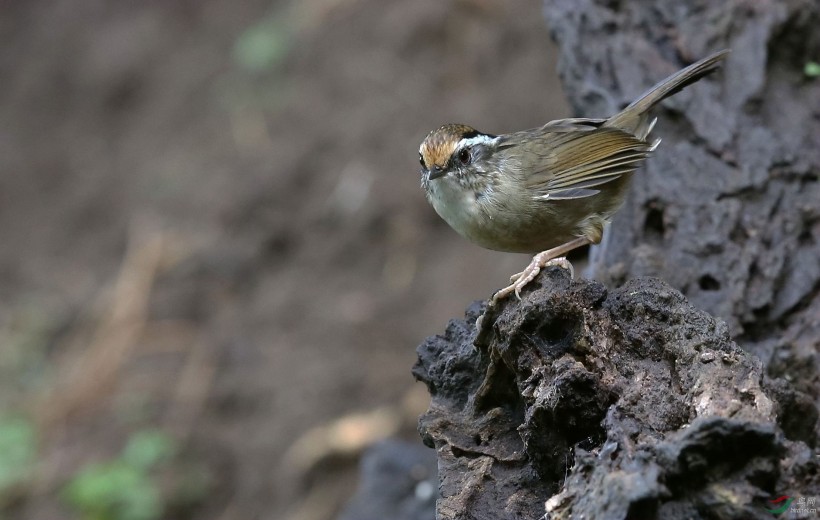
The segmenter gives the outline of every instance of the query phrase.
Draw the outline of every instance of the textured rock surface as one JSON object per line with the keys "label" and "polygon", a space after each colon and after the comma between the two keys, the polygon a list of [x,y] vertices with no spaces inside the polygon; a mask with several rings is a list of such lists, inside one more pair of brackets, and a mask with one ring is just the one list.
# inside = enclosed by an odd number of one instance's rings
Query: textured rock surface
{"label": "textured rock surface", "polygon": [[765,501],[781,494],[820,496],[819,463],[813,452],[818,432],[818,414],[810,398],[781,380],[769,381],[759,359],[742,350],[731,340],[726,324],[691,306],[679,292],[657,279],[634,280],[611,292],[598,282],[574,281],[560,268],[550,268],[524,294],[522,302],[509,302],[487,314],[478,333],[474,323],[483,306],[476,304],[469,308],[465,320],[451,320],[444,335],[428,338],[418,349],[419,359],[413,374],[427,385],[433,401],[419,424],[424,443],[437,450],[441,483],[437,519],[449,519],[550,518],[770,518]]}
{"label": "textured rock surface", "polygon": [[820,4],[814,0],[758,0],[754,1],[664,0],[657,2],[626,2],[607,0],[545,0],[546,20],[561,49],[560,70],[568,98],[577,115],[600,117],[614,113],[672,71],[717,49],[733,49],[722,71],[673,97],[657,110],[658,122],[654,135],[664,139],[655,156],[635,175],[627,204],[614,220],[603,247],[596,252],[592,277],[616,284],[637,276],[659,276],[684,293],[698,307],[727,321],[731,332],[742,347],[761,356],[770,374],[790,377],[820,403],[820,217],[820,81],[805,76],[804,65],[820,56]]}

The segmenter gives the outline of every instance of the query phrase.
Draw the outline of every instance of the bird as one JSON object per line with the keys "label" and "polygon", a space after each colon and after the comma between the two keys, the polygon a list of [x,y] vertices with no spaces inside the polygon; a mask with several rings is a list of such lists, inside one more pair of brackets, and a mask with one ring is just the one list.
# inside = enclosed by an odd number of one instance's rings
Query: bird
{"label": "bird", "polygon": [[618,113],[606,119],[570,118],[551,121],[537,128],[498,135],[486,133],[464,124],[446,124],[430,132],[420,145],[421,185],[429,202],[441,218],[460,235],[479,246],[496,251],[535,254],[524,271],[511,276],[509,285],[493,294],[491,305],[514,293],[519,300],[521,291],[548,265],[561,265],[574,273],[565,255],[584,245],[600,243],[606,225],[624,202],[632,175],[659,145],[661,140],[648,137],[658,118],[650,119],[649,112],[660,102],[715,71],[731,51],[727,49],[710,55],[678,71],[655,85]]}

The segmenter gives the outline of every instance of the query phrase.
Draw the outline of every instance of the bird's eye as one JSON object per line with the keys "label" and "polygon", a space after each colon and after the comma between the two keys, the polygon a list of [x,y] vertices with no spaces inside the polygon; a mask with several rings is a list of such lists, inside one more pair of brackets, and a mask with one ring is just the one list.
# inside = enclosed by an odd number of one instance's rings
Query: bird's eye
{"label": "bird's eye", "polygon": [[470,164],[471,160],[471,155],[469,149],[466,148],[461,150],[458,154],[458,159],[461,164],[466,166]]}
{"label": "bird's eye", "polygon": [[422,168],[423,168],[427,167],[425,165],[424,159],[421,153],[419,155],[419,161]]}

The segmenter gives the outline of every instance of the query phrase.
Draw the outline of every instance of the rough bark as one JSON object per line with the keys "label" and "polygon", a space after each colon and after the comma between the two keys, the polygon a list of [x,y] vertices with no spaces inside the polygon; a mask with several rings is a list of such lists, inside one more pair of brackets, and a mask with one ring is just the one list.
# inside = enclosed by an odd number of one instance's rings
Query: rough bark
{"label": "rough bark", "polygon": [[623,2],[615,0],[546,0],[546,19],[561,50],[559,67],[569,100],[578,115],[599,117],[614,113],[670,72],[717,49],[729,48],[733,51],[720,72],[671,98],[657,111],[658,123],[653,135],[664,138],[655,156],[635,175],[628,202],[609,227],[604,246],[594,253],[593,276],[614,285],[641,275],[659,276],[686,295],[695,305],[727,321],[733,335],[744,348],[761,356],[771,374],[792,377],[818,400],[820,381],[820,206],[820,80],[804,75],[805,64],[820,57],[820,3],[813,0],[725,0],[665,0],[658,2]]}
{"label": "rough bark", "polygon": [[771,518],[766,500],[784,494],[808,497],[820,495],[819,466],[811,448],[817,442],[818,414],[810,398],[782,381],[766,378],[761,360],[739,348],[731,339],[726,324],[691,306],[679,292],[657,279],[636,279],[610,292],[600,282],[570,280],[567,271],[552,267],[540,276],[537,289],[526,291],[522,302],[510,302],[486,315],[478,332],[474,322],[484,306],[474,303],[464,320],[451,320],[444,335],[428,338],[419,348],[414,375],[428,386],[433,402],[420,421],[421,438],[438,453],[441,497],[437,505],[437,519],[560,518],[624,519]]}

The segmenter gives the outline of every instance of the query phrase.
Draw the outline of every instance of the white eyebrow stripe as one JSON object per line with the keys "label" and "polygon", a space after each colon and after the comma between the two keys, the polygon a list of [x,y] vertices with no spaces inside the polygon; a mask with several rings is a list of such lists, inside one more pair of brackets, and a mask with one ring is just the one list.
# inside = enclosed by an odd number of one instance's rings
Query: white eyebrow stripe
{"label": "white eyebrow stripe", "polygon": [[469,138],[464,138],[459,141],[456,149],[462,149],[467,147],[471,147],[478,144],[487,145],[495,144],[499,138],[496,136],[491,136],[480,134]]}

